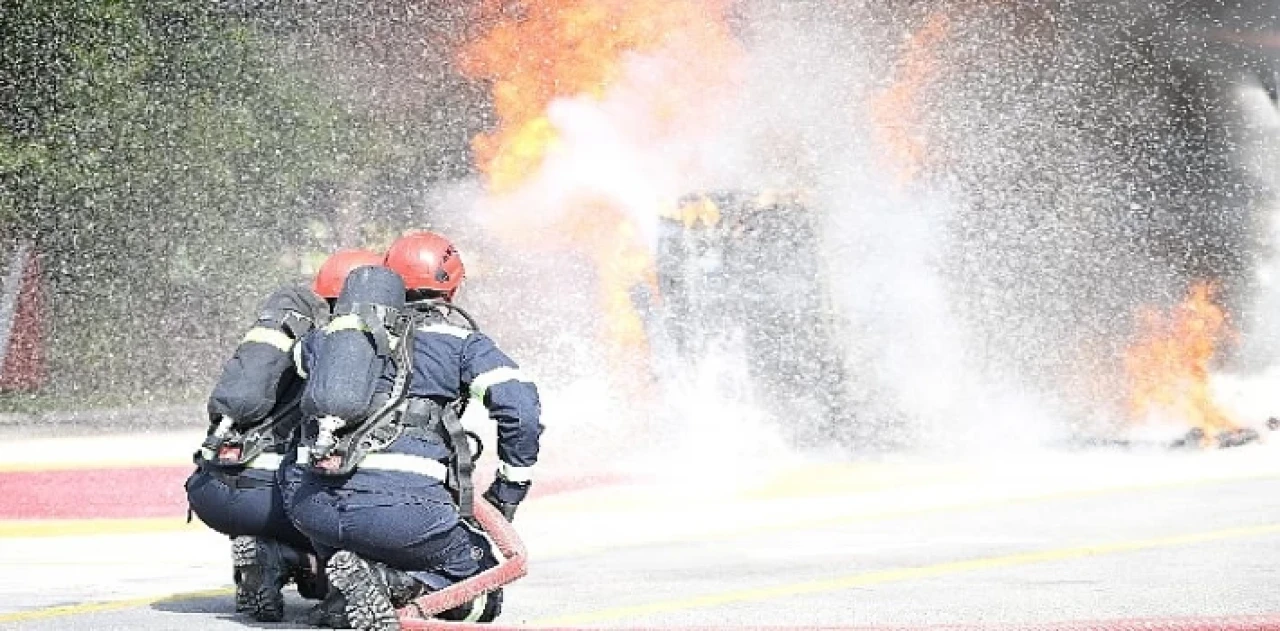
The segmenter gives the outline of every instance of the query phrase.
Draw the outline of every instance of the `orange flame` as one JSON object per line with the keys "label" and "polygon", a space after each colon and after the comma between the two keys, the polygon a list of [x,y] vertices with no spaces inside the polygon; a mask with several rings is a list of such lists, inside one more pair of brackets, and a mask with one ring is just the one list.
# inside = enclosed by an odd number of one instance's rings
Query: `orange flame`
{"label": "orange flame", "polygon": [[549,151],[554,150],[559,136],[547,116],[548,107],[556,98],[583,97],[600,100],[623,74],[628,54],[673,48],[689,58],[680,59],[679,76],[670,76],[661,88],[646,96],[649,122],[661,125],[683,115],[683,110],[696,103],[698,88],[720,84],[733,59],[740,54],[726,24],[727,0],[539,0],[522,3],[518,16],[502,9],[503,0],[490,0],[485,13],[498,22],[482,38],[462,50],[461,67],[468,77],[491,80],[498,130],[473,139],[476,160],[495,192],[508,192],[536,171]]}
{"label": "orange flame", "polygon": [[1210,366],[1220,343],[1232,337],[1225,312],[1215,301],[1216,288],[1209,282],[1199,282],[1192,286],[1186,299],[1168,315],[1149,309],[1141,313],[1141,331],[1138,341],[1125,352],[1124,363],[1129,389],[1129,410],[1134,420],[1166,419],[1205,430],[1206,435],[1238,427],[1214,401],[1209,388]]}
{"label": "orange flame", "polygon": [[887,151],[890,165],[896,169],[899,183],[906,183],[915,180],[925,168],[929,156],[927,140],[923,131],[922,108],[923,93],[938,74],[936,49],[950,35],[951,22],[943,13],[935,11],[928,16],[925,23],[908,38],[904,51],[898,62],[893,83],[871,101],[871,114],[877,140]]}
{"label": "orange flame", "polygon": [[[476,163],[487,178],[489,190],[499,196],[515,193],[547,164],[547,157],[575,150],[548,114],[554,102],[565,98],[601,103],[624,89],[628,106],[623,114],[613,113],[618,133],[641,148],[658,148],[665,138],[687,138],[716,113],[710,105],[718,89],[733,82],[741,52],[726,22],[730,0],[529,0],[510,10],[510,0],[489,0],[482,12],[493,26],[460,53],[463,74],[491,82],[497,128],[472,140]],[[617,357],[636,359],[648,341],[634,298],[636,288],[649,288],[648,294],[656,296],[656,278],[651,252],[621,202],[601,190],[564,191],[567,208],[556,208],[551,240],[521,228],[521,217],[512,217],[503,230],[527,246],[574,249],[593,259],[604,317],[602,331]],[[681,173],[686,165],[669,160],[671,172]],[[631,62],[647,62],[640,71]]]}

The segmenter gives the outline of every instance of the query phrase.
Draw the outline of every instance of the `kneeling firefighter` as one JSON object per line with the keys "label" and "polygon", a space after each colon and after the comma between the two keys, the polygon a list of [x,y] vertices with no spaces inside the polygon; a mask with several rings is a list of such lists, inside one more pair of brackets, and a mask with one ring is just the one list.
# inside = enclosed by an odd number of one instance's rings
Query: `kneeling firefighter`
{"label": "kneeling firefighter", "polygon": [[283,620],[283,586],[293,578],[304,597],[321,598],[327,588],[309,540],[293,526],[286,513],[280,471],[293,453],[296,429],[302,417],[299,405],[304,383],[295,371],[292,353],[296,340],[330,320],[330,301],[335,300],[348,273],[354,268],[382,261],[378,253],[362,250],[342,250],[327,258],[310,288],[290,285],[277,290],[266,300],[254,324],[225,365],[207,405],[210,422],[207,437],[194,457],[197,468],[185,484],[190,510],[211,528],[231,537],[237,612],[249,613],[260,622]]}
{"label": "kneeling firefighter", "polygon": [[[399,630],[396,610],[429,593],[478,574],[498,563],[489,540],[472,523],[472,443],[459,421],[467,400],[481,401],[496,422],[500,470],[484,496],[511,519],[531,486],[530,470],[537,460],[541,430],[538,390],[491,339],[478,331],[471,317],[451,303],[465,273],[458,252],[446,239],[431,232],[414,232],[399,239],[389,248],[384,267],[358,268],[347,280],[330,324],[303,340],[301,360],[310,376],[302,400],[305,417],[298,461],[311,463],[289,509],[295,523],[318,545],[336,550],[326,565],[330,582],[342,593],[349,622],[357,629]],[[437,616],[450,620],[491,621],[501,612],[500,590]],[[465,328],[448,321],[455,313],[467,321]]]}

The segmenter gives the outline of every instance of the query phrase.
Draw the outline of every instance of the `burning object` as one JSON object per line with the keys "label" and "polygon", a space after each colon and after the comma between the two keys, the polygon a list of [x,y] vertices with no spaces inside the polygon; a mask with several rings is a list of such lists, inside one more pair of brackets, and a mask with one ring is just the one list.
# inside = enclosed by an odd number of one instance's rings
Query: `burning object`
{"label": "burning object", "polygon": [[486,213],[495,232],[515,249],[541,253],[552,251],[588,261],[592,270],[600,347],[616,373],[627,375],[615,385],[625,390],[635,390],[649,352],[642,314],[635,309],[636,293],[657,294],[651,239],[652,228],[669,199],[661,193],[700,173],[701,154],[723,114],[721,107],[734,92],[744,52],[728,26],[730,3],[719,0],[554,0],[514,3],[496,0],[480,3],[485,31],[459,53],[463,74],[490,84],[496,126],[472,140],[473,154],[487,185]]}
{"label": "burning object", "polygon": [[923,118],[924,93],[930,88],[940,71],[936,57],[937,49],[947,39],[952,25],[944,13],[936,11],[929,15],[925,23],[909,37],[898,61],[893,83],[871,101],[870,117],[875,124],[876,139],[885,150],[889,168],[895,168],[898,184],[907,184],[916,180],[928,165],[930,156]]}
{"label": "burning object", "polygon": [[819,213],[799,190],[724,190],[690,193],[661,216],[656,252],[657,300],[641,309],[652,314],[647,323],[658,352],[675,365],[688,367],[720,344],[740,338],[751,391],[781,426],[786,437],[799,446],[835,445],[866,451],[890,449],[901,444],[901,424],[871,417],[859,392],[859,376],[849,369],[847,330],[831,305],[829,284],[835,279],[820,256],[821,225]]}
{"label": "burning object", "polygon": [[1242,446],[1262,440],[1261,435],[1257,430],[1249,428],[1238,428],[1219,432],[1211,437],[1201,428],[1197,427],[1190,430],[1182,437],[1176,440],[1170,445],[1170,449],[1196,449],[1208,447],[1214,447],[1222,449]]}
{"label": "burning object", "polygon": [[1233,443],[1241,441],[1240,428],[1214,399],[1210,387],[1210,370],[1220,345],[1234,336],[1223,308],[1216,303],[1216,287],[1207,281],[1193,284],[1183,302],[1166,314],[1154,309],[1144,310],[1140,315],[1139,335],[1123,356],[1128,390],[1129,415],[1136,423],[1158,423],[1191,426],[1191,431],[1181,439],[1182,443],[1207,445],[1210,437],[1235,437],[1218,440]]}

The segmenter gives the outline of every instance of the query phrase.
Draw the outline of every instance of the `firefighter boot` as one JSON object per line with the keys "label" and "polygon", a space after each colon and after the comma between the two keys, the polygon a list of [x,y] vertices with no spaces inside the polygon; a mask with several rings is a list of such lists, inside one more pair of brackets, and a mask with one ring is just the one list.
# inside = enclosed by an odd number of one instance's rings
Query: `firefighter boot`
{"label": "firefighter boot", "polygon": [[500,614],[503,596],[503,591],[500,589],[482,594],[468,603],[455,608],[439,613],[435,617],[441,620],[457,622],[492,622]]}
{"label": "firefighter boot", "polygon": [[237,592],[238,599],[241,591],[245,593],[248,613],[257,620],[263,622],[281,622],[284,616],[284,601],[282,590],[290,577],[305,560],[302,553],[282,543],[266,538],[251,538],[251,544],[242,544],[237,550],[237,563],[241,579]]}
{"label": "firefighter boot", "polygon": [[309,600],[322,600],[328,598],[329,586],[322,565],[315,555],[301,552],[297,552],[301,557],[301,562],[292,576],[295,582],[299,595]]}
{"label": "firefighter boot", "polygon": [[401,628],[397,616],[397,608],[426,593],[427,587],[408,574],[379,563],[368,561],[349,551],[344,550],[335,554],[328,563],[327,570],[330,583],[340,591],[346,600],[346,613],[353,628],[365,631],[397,631]]}
{"label": "firefighter boot", "polygon": [[241,536],[232,538],[233,579],[235,586],[235,609],[237,613],[249,613],[253,611],[256,598],[257,584],[247,584],[245,568],[256,564],[256,543],[253,537]]}
{"label": "firefighter boot", "polygon": [[303,624],[316,627],[338,629],[350,629],[351,626],[346,614],[346,602],[342,592],[331,586],[324,599],[305,613],[302,619]]}

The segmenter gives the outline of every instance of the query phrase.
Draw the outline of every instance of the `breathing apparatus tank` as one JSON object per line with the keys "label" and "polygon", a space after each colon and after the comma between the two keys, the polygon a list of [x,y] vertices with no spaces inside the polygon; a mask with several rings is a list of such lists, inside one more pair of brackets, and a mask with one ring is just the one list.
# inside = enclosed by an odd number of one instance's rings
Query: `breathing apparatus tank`
{"label": "breathing apparatus tank", "polygon": [[317,358],[311,368],[302,400],[304,414],[317,419],[317,429],[310,456],[312,464],[320,468],[338,449],[344,433],[349,433],[385,406],[386,397],[404,384],[391,383],[396,359],[393,355],[404,317],[405,287],[402,278],[388,267],[367,266],[356,269],[348,276],[335,306],[333,320],[324,328],[315,349]]}

